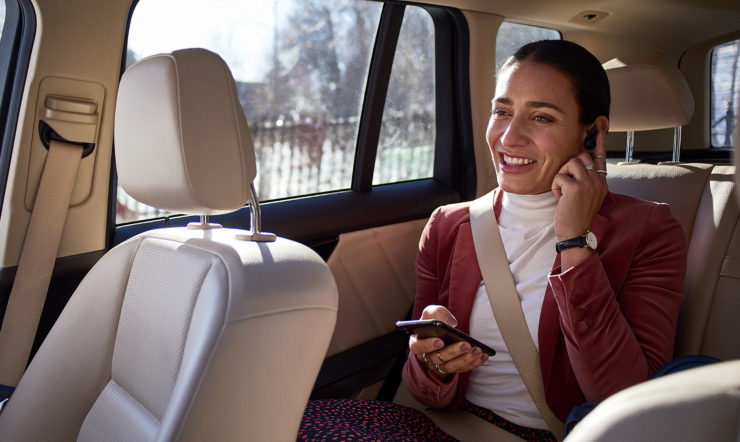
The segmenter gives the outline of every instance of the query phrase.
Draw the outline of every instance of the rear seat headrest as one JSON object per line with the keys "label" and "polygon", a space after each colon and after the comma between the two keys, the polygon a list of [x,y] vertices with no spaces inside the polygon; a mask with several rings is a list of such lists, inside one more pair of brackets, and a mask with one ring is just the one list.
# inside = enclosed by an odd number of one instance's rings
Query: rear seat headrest
{"label": "rear seat headrest", "polygon": [[239,102],[233,78],[226,64],[218,55],[203,49],[188,49],[144,58],[129,68],[122,77],[118,93],[115,121],[115,150],[119,183],[129,195],[150,206],[181,213],[207,215],[230,212],[243,206],[250,198],[250,186],[256,175],[256,167],[254,150],[246,120]]}
{"label": "rear seat headrest", "polygon": [[671,78],[662,70],[657,67],[645,64],[621,65],[610,61],[604,64],[610,84],[611,92],[610,131],[633,131],[652,130],[682,126],[688,123],[694,113],[694,101],[688,85],[678,69]]}

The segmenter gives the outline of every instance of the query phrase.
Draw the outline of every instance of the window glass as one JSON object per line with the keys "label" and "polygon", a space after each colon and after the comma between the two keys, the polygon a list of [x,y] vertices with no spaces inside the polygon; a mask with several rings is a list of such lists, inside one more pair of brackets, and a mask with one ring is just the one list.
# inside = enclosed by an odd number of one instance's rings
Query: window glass
{"label": "window glass", "polygon": [[0,1],[0,36],[2,33],[2,31],[4,27],[6,11],[5,1]]}
{"label": "window glass", "polygon": [[560,33],[556,30],[533,26],[507,22],[503,22],[498,31],[496,43],[496,70],[498,70],[508,57],[514,54],[522,45],[535,41],[561,39]]}
{"label": "window glass", "polygon": [[[256,151],[258,175],[255,184],[261,201],[350,188],[359,119],[371,52],[383,3],[351,0],[266,0],[246,3],[236,0],[140,0],[131,19],[126,66],[145,56],[190,47],[202,47],[216,52],[227,62],[235,77],[240,100],[249,124]],[[134,202],[119,187],[117,221],[123,222],[167,215]]]}
{"label": "window glass", "polygon": [[383,115],[373,178],[374,185],[429,177],[433,176],[435,132],[434,29],[432,18],[425,10],[418,7],[406,6],[393,63]]}
{"label": "window glass", "polygon": [[740,40],[736,40],[715,47],[712,52],[711,65],[711,146],[731,148],[733,144],[733,131],[738,108],[738,94],[740,94]]}

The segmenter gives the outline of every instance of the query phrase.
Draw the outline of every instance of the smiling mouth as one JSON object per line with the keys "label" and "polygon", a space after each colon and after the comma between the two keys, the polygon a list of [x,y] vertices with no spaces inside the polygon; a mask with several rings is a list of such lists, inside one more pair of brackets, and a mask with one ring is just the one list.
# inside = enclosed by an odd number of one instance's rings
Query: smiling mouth
{"label": "smiling mouth", "polygon": [[503,163],[506,165],[519,166],[523,166],[531,164],[537,162],[531,159],[518,157],[512,157],[505,154],[502,154]]}

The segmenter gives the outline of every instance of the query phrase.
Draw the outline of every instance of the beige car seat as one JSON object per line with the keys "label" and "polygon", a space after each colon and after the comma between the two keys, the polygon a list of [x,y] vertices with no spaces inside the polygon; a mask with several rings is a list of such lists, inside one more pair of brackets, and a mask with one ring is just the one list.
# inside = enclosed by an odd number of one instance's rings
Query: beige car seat
{"label": "beige car seat", "polygon": [[740,441],[740,361],[736,360],[693,369],[669,375],[643,383],[620,392],[605,400],[580,422],[566,438],[567,442],[622,442],[626,441],[635,442],[671,441],[678,442],[713,441]]}
{"label": "beige car seat", "polygon": [[185,227],[153,230],[134,237],[109,251],[84,278],[36,355],[0,417],[0,439],[4,441],[77,440],[169,441],[174,440],[295,440],[302,414],[334,328],[337,306],[336,286],[329,270],[317,254],[301,244],[258,232],[258,208],[251,183],[257,175],[253,147],[230,71],[220,57],[202,49],[191,49],[147,58],[134,65],[122,76],[116,110],[115,144],[120,183],[129,194],[145,204],[181,213],[211,215],[237,210],[251,199],[253,230],[227,229],[202,221]]}
{"label": "beige car seat", "polygon": [[[735,319],[740,310],[740,240],[738,205],[734,197],[734,166],[714,166],[710,164],[670,162],[657,165],[647,164],[609,164],[607,180],[611,191],[640,198],[669,204],[674,215],[682,225],[688,241],[688,258],[684,292],[685,297],[680,316],[676,342],[676,356],[699,354],[725,359],[740,358],[740,323]],[[613,98],[610,130],[619,131],[652,130],[684,125],[693,115],[693,100],[678,69],[669,76],[657,68],[643,65],[629,65],[607,69]],[[673,144],[680,144],[680,131],[676,131],[679,139]]]}

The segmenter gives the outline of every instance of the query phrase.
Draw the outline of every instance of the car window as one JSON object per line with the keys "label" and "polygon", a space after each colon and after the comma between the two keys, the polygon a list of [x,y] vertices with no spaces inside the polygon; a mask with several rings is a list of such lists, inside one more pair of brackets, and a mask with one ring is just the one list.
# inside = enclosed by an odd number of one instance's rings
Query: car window
{"label": "car window", "polygon": [[[212,0],[206,5],[198,0],[141,0],[134,10],[130,24],[126,62],[127,67],[145,56],[190,47],[202,47],[218,53],[231,68],[255,146],[258,174],[255,184],[260,201],[264,201],[350,188],[361,107],[375,35],[383,3],[345,0],[328,3],[320,0],[266,0],[250,4],[246,15],[243,3],[231,0]],[[118,188],[117,223],[170,215],[139,203]]]}
{"label": "car window", "polygon": [[560,33],[555,30],[541,27],[508,22],[503,22],[498,30],[496,42],[496,70],[498,70],[508,57],[514,54],[517,49],[525,44],[536,41],[545,40],[561,39]]}
{"label": "car window", "polygon": [[393,63],[383,115],[373,178],[373,185],[433,177],[435,135],[436,131],[435,116],[434,25],[430,15],[420,7],[407,6],[404,15]]}
{"label": "car window", "polygon": [[711,143],[712,147],[731,148],[733,144],[733,133],[735,120],[738,110],[738,93],[740,93],[740,40],[736,40],[717,46],[712,50],[711,63]]}
{"label": "car window", "polygon": [[4,27],[6,7],[4,1],[0,1],[0,36],[2,32],[2,31]]}

